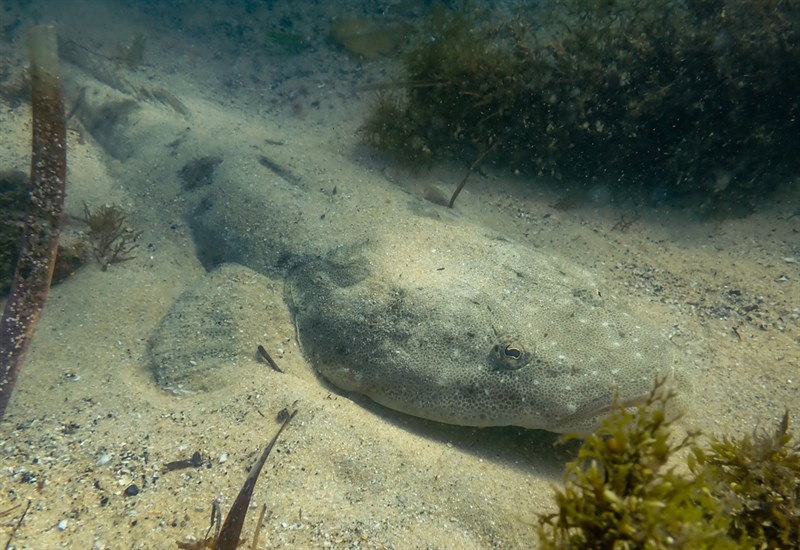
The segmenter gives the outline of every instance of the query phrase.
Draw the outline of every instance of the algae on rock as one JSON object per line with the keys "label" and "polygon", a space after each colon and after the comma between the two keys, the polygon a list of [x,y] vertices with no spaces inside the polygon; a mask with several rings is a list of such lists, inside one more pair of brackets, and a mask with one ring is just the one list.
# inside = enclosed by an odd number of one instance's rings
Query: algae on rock
{"label": "algae on rock", "polygon": [[[657,385],[646,405],[636,408],[616,407],[599,430],[585,439],[576,459],[568,464],[563,487],[554,491],[558,512],[540,516],[538,532],[543,549],[581,548],[721,548],[796,548],[800,537],[800,443],[789,431],[788,412],[773,433],[758,432],[738,440],[734,438],[711,439],[707,446],[698,445],[699,433],[693,432],[677,443],[671,436],[672,421],[665,412],[674,395]],[[689,449],[688,462],[690,474],[680,473],[678,454]]]}
{"label": "algae on rock", "polygon": [[363,127],[367,142],[409,161],[456,158],[469,164],[489,147],[496,146],[491,159],[509,169],[587,184],[599,181],[641,190],[648,197],[657,186],[673,197],[698,196],[700,200],[755,201],[781,181],[780,176],[800,169],[797,155],[800,77],[795,69],[800,63],[800,2],[758,2],[754,0],[700,0],[675,3],[668,0],[597,2],[566,0],[555,4],[550,14],[535,21],[524,16],[503,21],[493,14],[436,12],[420,32],[418,42],[404,58],[400,99],[381,100]]}

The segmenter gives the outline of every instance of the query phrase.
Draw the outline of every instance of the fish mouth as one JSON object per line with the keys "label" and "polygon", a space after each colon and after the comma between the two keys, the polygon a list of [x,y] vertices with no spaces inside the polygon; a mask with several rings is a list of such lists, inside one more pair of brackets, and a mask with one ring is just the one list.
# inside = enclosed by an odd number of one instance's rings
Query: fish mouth
{"label": "fish mouth", "polygon": [[[654,377],[649,391],[632,396],[622,398],[618,388],[610,395],[599,396],[584,404],[573,413],[565,417],[559,423],[559,427],[552,430],[562,433],[575,433],[579,435],[586,435],[597,430],[602,423],[603,419],[616,410],[625,410],[632,412],[651,403],[654,396],[661,394],[668,396],[679,396],[677,389],[681,382],[676,375],[676,370],[674,365],[668,373]],[[680,410],[680,404],[671,404]]]}

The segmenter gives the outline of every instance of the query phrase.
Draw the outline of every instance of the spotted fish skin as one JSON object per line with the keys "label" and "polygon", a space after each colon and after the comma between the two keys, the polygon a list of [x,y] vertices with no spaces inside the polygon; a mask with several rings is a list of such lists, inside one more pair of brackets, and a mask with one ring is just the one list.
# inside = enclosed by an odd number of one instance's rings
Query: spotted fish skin
{"label": "spotted fish skin", "polygon": [[482,255],[476,255],[475,242],[463,247],[454,243],[444,251],[407,257],[399,263],[374,250],[396,250],[403,243],[384,240],[379,247],[364,246],[363,252],[336,253],[300,266],[287,276],[287,299],[293,310],[302,349],[319,373],[339,388],[366,395],[389,408],[440,422],[472,426],[513,425],[559,432],[591,432],[616,395],[622,403],[633,404],[648,396],[656,378],[674,379],[677,366],[671,343],[654,328],[636,317],[622,302],[602,289],[589,273],[564,260],[548,257],[517,244],[484,238]]}

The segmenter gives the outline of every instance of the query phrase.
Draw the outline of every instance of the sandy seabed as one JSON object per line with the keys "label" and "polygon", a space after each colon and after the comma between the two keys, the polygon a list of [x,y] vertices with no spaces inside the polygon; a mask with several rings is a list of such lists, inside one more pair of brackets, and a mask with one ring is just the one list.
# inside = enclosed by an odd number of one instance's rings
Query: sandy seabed
{"label": "sandy seabed", "polygon": [[[83,205],[117,204],[129,213],[129,224],[142,232],[134,259],[103,269],[92,261],[52,290],[0,432],[0,511],[19,506],[0,520],[0,541],[5,541],[28,501],[31,506],[10,547],[15,548],[167,548],[205,536],[215,499],[224,513],[230,507],[248,471],[278,426],[275,415],[288,406],[300,411],[281,438],[258,482],[243,534],[251,538],[261,504],[267,505],[261,548],[528,548],[535,544],[536,517],[553,509],[551,494],[576,446],[556,446],[554,434],[515,428],[477,429],[442,425],[394,413],[357,396],[344,395],[317,378],[300,353],[280,280],[272,280],[262,298],[263,323],[252,327],[253,353],[230,366],[238,373],[228,385],[209,393],[175,396],[161,391],[153,382],[146,351],[151,335],[181,292],[204,275],[185,217],[180,179],[153,179],[141,163],[115,159],[74,119],[68,135],[69,169],[65,239],[81,238]],[[633,307],[665,329],[691,374],[695,389],[679,428],[739,436],[776,423],[788,408],[795,423],[800,405],[800,241],[799,186],[791,181],[751,215],[737,219],[702,219],[694,210],[610,205],[599,193],[567,210],[555,208],[560,197],[551,185],[487,170],[473,175],[455,207],[458,215],[540,249],[569,257],[630,298]],[[186,125],[239,133],[260,129],[321,186],[346,190],[349,179],[387,180],[413,194],[431,185],[447,192],[463,177],[464,166],[441,166],[412,173],[390,166],[362,146],[357,131],[373,101],[373,95],[354,91],[360,84],[390,79],[396,69],[391,58],[360,61],[326,40],[329,19],[343,13],[372,14],[379,2],[320,5],[256,3],[254,11],[224,3],[155,5],[78,0],[67,2],[11,3],[3,8],[3,26],[19,21],[1,45],[8,86],[25,66],[24,28],[35,23],[55,23],[62,37],[112,56],[139,31],[148,35],[144,64],[134,70],[119,68],[129,81],[170,90],[191,112]],[[30,140],[29,104],[2,100],[1,168],[28,171]],[[312,48],[295,56],[253,47],[252,31],[283,18],[293,20],[297,31],[311,38]],[[286,374],[272,372],[254,353],[258,343],[270,350]],[[197,454],[200,466],[169,471],[164,465]],[[376,185],[375,205],[395,208]],[[164,116],[175,116],[163,103]]]}

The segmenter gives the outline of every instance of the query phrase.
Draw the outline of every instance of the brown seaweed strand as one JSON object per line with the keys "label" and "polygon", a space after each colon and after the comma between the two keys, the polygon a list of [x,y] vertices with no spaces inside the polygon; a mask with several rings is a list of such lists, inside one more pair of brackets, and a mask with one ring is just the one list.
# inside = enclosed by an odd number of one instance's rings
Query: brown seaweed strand
{"label": "brown seaweed strand", "polygon": [[448,208],[453,208],[456,199],[464,187],[469,177],[481,163],[490,151],[491,152],[498,145],[495,143],[485,150],[473,163],[466,174],[457,187],[452,195],[448,204]]}
{"label": "brown seaweed strand", "polygon": [[0,421],[2,420],[26,352],[45,303],[54,267],[63,208],[66,171],[66,128],[64,102],[59,73],[56,31],[54,27],[38,26],[29,30],[28,39],[31,50],[30,69],[33,132],[32,137],[31,188],[19,257],[9,296],[0,324]]}
{"label": "brown seaweed strand", "polygon": [[214,546],[214,550],[234,550],[239,546],[241,532],[256,482],[268,457],[282,432],[297,413],[296,409],[284,420],[277,432],[267,445],[259,459],[250,471],[226,518],[218,538]]}

